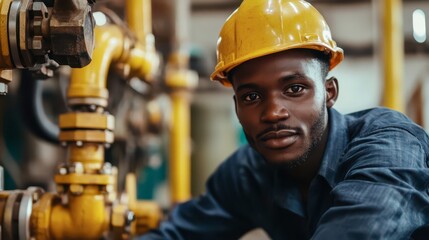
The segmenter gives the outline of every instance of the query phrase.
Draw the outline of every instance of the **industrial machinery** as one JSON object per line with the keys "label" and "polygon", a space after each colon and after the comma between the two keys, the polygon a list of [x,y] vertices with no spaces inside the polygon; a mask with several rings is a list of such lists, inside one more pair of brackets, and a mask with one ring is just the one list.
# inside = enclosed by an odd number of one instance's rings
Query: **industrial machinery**
{"label": "industrial machinery", "polygon": [[90,63],[94,44],[94,40],[93,31],[94,23],[91,11],[91,6],[96,0],[68,0],[64,1],[20,0],[0,0],[0,84],[0,94],[7,94],[7,85],[12,79],[12,74],[11,69],[19,69],[28,68],[46,75],[52,75],[52,67],[58,65],[68,65],[72,67],[82,67]]}
{"label": "industrial machinery", "polygon": [[[30,187],[26,190],[0,191],[0,239],[125,239],[131,234],[140,234],[157,225],[161,216],[159,207],[155,203],[136,201],[135,178],[131,173],[127,178],[128,198],[120,200],[117,191],[117,168],[104,161],[105,151],[114,141],[114,117],[106,111],[109,94],[106,86],[108,71],[113,68],[119,69],[125,80],[136,77],[150,83],[159,67],[159,57],[155,50],[154,41],[151,31],[151,0],[126,1],[128,12],[128,27],[113,18],[105,26],[95,26],[90,6],[96,1],[89,0],[0,0],[0,77],[0,94],[7,94],[7,85],[12,79],[12,69],[29,69],[39,76],[52,76],[55,68],[59,65],[67,65],[74,68],[71,73],[67,95],[67,101],[70,111],[61,115],[59,119],[60,134],[59,139],[63,147],[67,148],[68,158],[55,175],[56,193],[47,192],[37,187]],[[94,51],[94,41],[97,45]]]}

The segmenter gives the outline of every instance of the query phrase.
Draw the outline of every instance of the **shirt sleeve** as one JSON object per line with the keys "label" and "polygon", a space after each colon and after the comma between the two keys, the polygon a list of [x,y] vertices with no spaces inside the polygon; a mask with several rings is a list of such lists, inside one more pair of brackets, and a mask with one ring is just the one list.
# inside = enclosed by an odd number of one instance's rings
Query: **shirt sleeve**
{"label": "shirt sleeve", "polygon": [[215,239],[237,239],[253,227],[251,225],[242,214],[247,210],[247,202],[244,196],[242,180],[243,174],[242,170],[233,163],[235,159],[230,159],[222,165],[210,178],[206,186],[207,192],[203,195],[197,198],[176,206],[166,221],[162,222],[159,229],[142,236],[137,239],[146,240],[155,240],[162,239],[175,240],[184,239],[188,240]]}
{"label": "shirt sleeve", "polygon": [[351,240],[356,239],[385,239],[396,240],[409,239],[414,230],[429,223],[429,172],[426,152],[417,138],[406,130],[391,128],[377,131],[352,141],[344,157],[345,161],[341,166],[341,172],[345,173],[340,183],[334,187],[331,193],[333,200],[333,206],[327,210],[320,220],[312,239],[346,239]]}

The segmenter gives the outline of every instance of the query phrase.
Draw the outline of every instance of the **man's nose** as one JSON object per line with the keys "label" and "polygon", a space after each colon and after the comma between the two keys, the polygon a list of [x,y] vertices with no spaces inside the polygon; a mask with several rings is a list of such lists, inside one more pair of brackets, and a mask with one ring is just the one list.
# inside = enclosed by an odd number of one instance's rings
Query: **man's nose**
{"label": "man's nose", "polygon": [[289,117],[289,112],[286,105],[279,100],[275,99],[271,99],[267,102],[261,117],[261,121],[266,122],[277,122],[288,119]]}

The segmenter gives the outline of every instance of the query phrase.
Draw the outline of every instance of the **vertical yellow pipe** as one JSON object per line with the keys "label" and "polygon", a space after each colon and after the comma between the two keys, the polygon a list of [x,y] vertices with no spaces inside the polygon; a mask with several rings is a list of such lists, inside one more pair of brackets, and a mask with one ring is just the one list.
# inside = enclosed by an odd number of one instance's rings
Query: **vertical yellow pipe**
{"label": "vertical yellow pipe", "polygon": [[126,176],[126,192],[128,196],[128,205],[131,209],[135,208],[137,196],[137,192],[136,194],[137,188],[136,184],[137,180],[136,177],[134,173],[128,173]]}
{"label": "vertical yellow pipe", "polygon": [[383,50],[384,74],[384,93],[383,102],[384,106],[403,112],[405,103],[404,104],[403,88],[402,84],[403,80],[404,42],[403,38],[402,9],[402,0],[384,0],[384,26],[383,30],[384,36],[384,42],[382,42]]}
{"label": "vertical yellow pipe", "polygon": [[73,163],[77,162],[82,163],[84,168],[86,172],[94,172],[102,168],[104,161],[104,153],[105,149],[103,145],[96,143],[86,143],[82,146],[77,146],[74,144],[69,144],[68,147],[70,155],[69,162]]}
{"label": "vertical yellow pipe", "polygon": [[147,44],[148,36],[152,36],[152,25],[151,0],[127,0],[125,6],[126,4],[126,20],[131,31],[135,33],[139,41]]}
{"label": "vertical yellow pipe", "polygon": [[170,179],[171,197],[173,204],[182,202],[187,200],[191,197],[190,194],[190,104],[189,99],[190,93],[185,91],[176,91],[170,95],[172,104],[172,121],[170,138],[170,167],[169,165]]}
{"label": "vertical yellow pipe", "polygon": [[196,87],[198,80],[197,74],[189,69],[188,28],[189,28],[190,0],[176,0],[174,3],[174,25],[173,32],[174,36],[172,44],[174,49],[169,59],[166,74],[166,84],[171,91],[170,95],[172,106],[172,118],[170,138],[170,157],[169,172],[171,195],[171,200],[173,204],[179,203],[188,200],[191,196],[190,185],[191,181],[190,136],[190,101],[192,90]]}

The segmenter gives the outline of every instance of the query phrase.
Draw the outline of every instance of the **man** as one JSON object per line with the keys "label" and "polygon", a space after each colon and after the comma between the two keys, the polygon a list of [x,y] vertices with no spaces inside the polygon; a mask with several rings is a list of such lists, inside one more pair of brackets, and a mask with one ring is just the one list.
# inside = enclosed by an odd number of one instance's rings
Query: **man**
{"label": "man", "polygon": [[160,229],[146,235],[142,239],[237,239],[252,228],[263,228],[272,239],[410,239],[415,231],[429,223],[429,139],[426,133],[402,114],[382,108],[372,109],[343,116],[332,108],[338,96],[338,81],[334,78],[326,79],[328,72],[343,59],[343,52],[331,38],[330,31],[322,16],[308,2],[297,0],[244,0],[240,7],[228,18],[220,34],[218,45],[218,64],[211,78],[233,88],[236,113],[250,144],[239,149],[221,165],[208,181],[206,194],[176,207],[166,222],[162,223]]}

